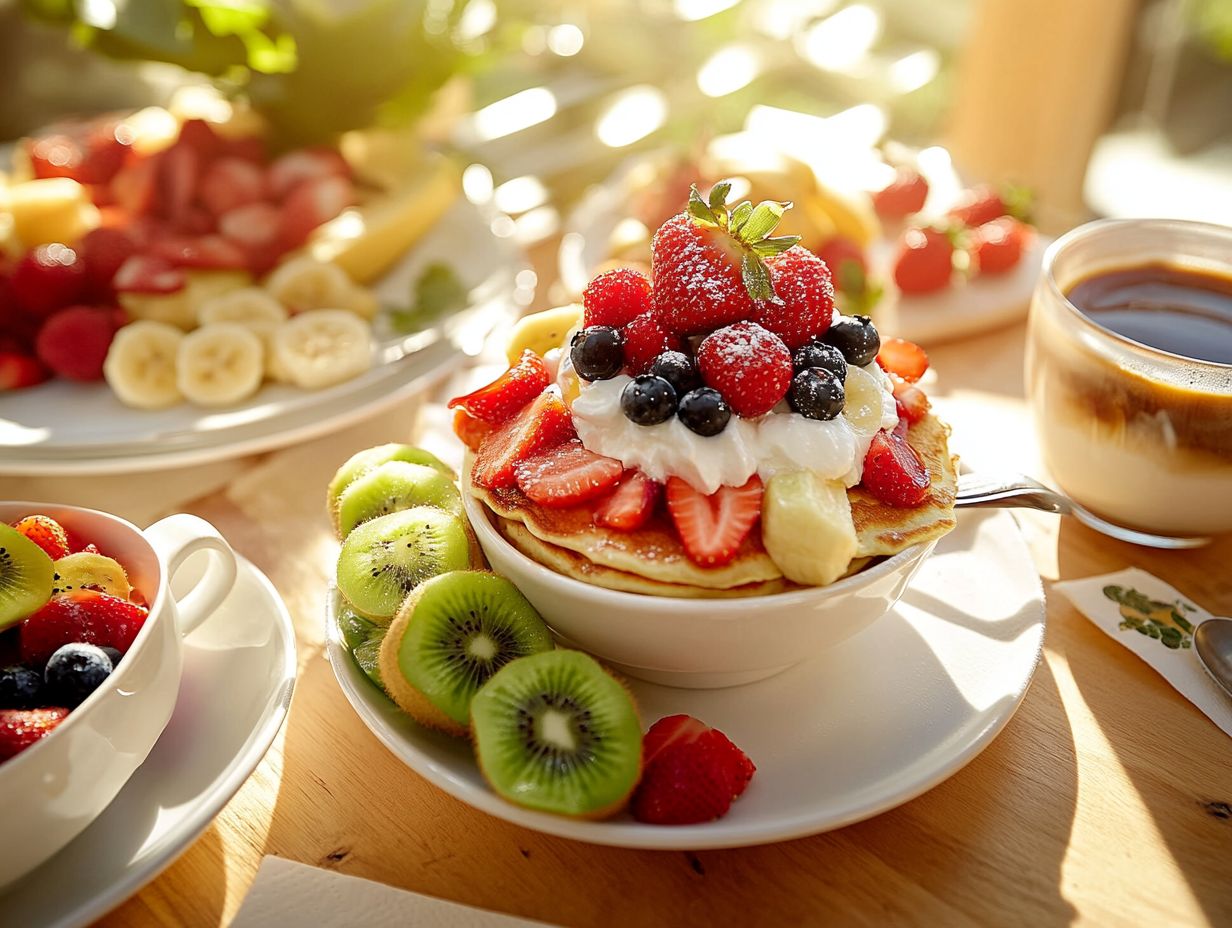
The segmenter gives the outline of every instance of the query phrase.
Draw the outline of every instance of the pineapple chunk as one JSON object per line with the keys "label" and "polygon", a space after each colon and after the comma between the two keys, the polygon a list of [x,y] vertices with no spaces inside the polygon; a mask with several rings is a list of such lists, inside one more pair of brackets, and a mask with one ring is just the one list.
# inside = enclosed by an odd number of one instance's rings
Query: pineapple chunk
{"label": "pineapple chunk", "polygon": [[762,516],[763,543],[769,555],[787,579],[801,584],[821,586],[829,584],[844,574],[857,550],[857,538],[846,490],[841,481],[825,479],[809,470],[774,475],[766,485]]}
{"label": "pineapple chunk", "polygon": [[48,178],[25,181],[8,187],[5,196],[7,211],[11,217],[13,233],[26,249],[55,242],[72,245],[86,232],[98,224],[98,212],[91,202],[86,187],[69,178]]}

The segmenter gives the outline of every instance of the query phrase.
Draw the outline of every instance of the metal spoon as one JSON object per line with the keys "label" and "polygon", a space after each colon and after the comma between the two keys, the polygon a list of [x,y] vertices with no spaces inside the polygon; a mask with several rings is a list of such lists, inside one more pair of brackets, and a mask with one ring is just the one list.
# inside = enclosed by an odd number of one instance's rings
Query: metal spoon
{"label": "metal spoon", "polygon": [[1217,617],[1206,620],[1198,625],[1193,634],[1194,649],[1202,666],[1221,688],[1232,698],[1232,619]]}
{"label": "metal spoon", "polygon": [[968,473],[959,475],[956,505],[968,507],[1029,508],[1066,515],[1071,515],[1091,528],[1113,538],[1139,545],[1165,549],[1186,549],[1199,547],[1209,543],[1210,539],[1203,537],[1172,537],[1140,531],[1109,522],[1062,494],[1031,478],[1018,474],[993,474]]}

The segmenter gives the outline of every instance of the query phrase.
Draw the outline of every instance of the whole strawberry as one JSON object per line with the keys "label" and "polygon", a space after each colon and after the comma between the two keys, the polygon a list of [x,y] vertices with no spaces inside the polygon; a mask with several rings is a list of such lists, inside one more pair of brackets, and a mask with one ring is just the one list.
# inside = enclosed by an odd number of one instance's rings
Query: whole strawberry
{"label": "whole strawberry", "polygon": [[69,714],[66,708],[36,708],[34,709],[0,709],[0,762],[7,760],[24,750],[51,732]]}
{"label": "whole strawberry", "polygon": [[769,412],[787,393],[793,374],[792,354],[781,338],[755,322],[741,322],[715,331],[703,340],[698,348],[697,359],[699,370],[705,383],[720,392],[734,412],[745,418],[754,418]]}
{"label": "whole strawberry", "polygon": [[102,379],[104,362],[118,326],[115,311],[109,308],[86,306],[74,306],[57,311],[41,329],[36,340],[36,352],[39,359],[57,375],[73,380],[88,381]]}
{"label": "whole strawberry", "polygon": [[122,654],[128,651],[147,617],[147,609],[120,598],[92,590],[82,590],[53,598],[19,626],[20,651],[23,662],[36,667],[43,667],[51,655],[64,644],[80,642],[118,649]]}
{"label": "whole strawberry", "polygon": [[15,263],[10,279],[11,291],[19,306],[35,316],[45,318],[60,308],[78,302],[85,285],[85,264],[73,249],[58,243],[39,245]]}
{"label": "whole strawberry", "polygon": [[925,178],[912,168],[902,167],[897,170],[895,178],[888,186],[872,194],[873,206],[878,215],[884,218],[894,220],[903,218],[921,210],[927,197],[929,186]]}
{"label": "whole strawberry", "polygon": [[971,250],[979,275],[992,275],[1004,273],[1019,265],[1025,248],[1030,244],[1033,231],[1031,227],[1010,216],[1005,216],[983,224],[974,230]]}
{"label": "whole strawberry", "polygon": [[732,802],[744,792],[756,769],[751,760],[720,731],[686,715],[677,715],[659,719],[646,734],[643,743],[644,769],[642,778],[632,800],[631,811],[637,820],[654,824],[695,824],[719,818],[729,810]]}
{"label": "whole strawberry", "polygon": [[725,204],[731,185],[726,182],[714,185],[706,202],[693,186],[687,211],[670,219],[659,228],[652,240],[653,303],[655,312],[666,329],[685,335],[701,334],[753,317],[756,302],[773,298],[774,289],[765,259],[786,251],[799,241],[799,236],[770,236],[789,203],[766,201],[755,207],[746,201],[729,211]]}
{"label": "whole strawberry", "polygon": [[630,268],[618,268],[599,275],[588,284],[583,294],[583,326],[603,325],[619,328],[651,309],[651,285],[644,275]]}
{"label": "whole strawberry", "polygon": [[753,320],[779,336],[789,349],[793,350],[823,335],[829,328],[833,317],[835,293],[830,270],[822,260],[798,244],[780,255],[770,258],[768,262],[775,298],[757,303]]}
{"label": "whole strawberry", "polygon": [[936,292],[948,286],[953,272],[954,244],[944,231],[930,228],[912,228],[905,231],[900,239],[893,272],[895,282],[901,292],[909,294],[922,294]]}

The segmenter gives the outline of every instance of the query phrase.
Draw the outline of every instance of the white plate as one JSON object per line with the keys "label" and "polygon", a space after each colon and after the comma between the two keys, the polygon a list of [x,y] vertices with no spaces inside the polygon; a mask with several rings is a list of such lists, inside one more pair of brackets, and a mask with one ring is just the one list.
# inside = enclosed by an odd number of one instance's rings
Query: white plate
{"label": "white plate", "polygon": [[956,529],[941,541],[898,606],[866,630],[809,661],[767,681],[721,690],[683,690],[628,680],[646,722],[674,713],[689,713],[726,732],[755,762],[759,769],[747,792],[723,819],[702,825],[671,827],[640,824],[625,816],[608,822],[581,821],[523,809],[503,801],[484,784],[468,744],[421,728],[395,707],[359,669],[345,647],[332,614],[327,619],[327,654],[341,687],[365,725],[409,767],[448,793],[492,815],[539,831],[598,844],[655,849],[705,849],[762,844],[821,832],[865,819],[912,799],[955,773],[991,742],[1019,706],[1040,657],[1044,628],[1044,599],[1038,575],[1013,518],[1003,511],[963,511]]}
{"label": "white plate", "polygon": [[379,335],[374,368],[357,378],[320,391],[306,391],[285,385],[266,385],[250,401],[215,412],[184,403],[166,410],[150,411],[126,408],[103,383],[81,384],[60,380],[3,395],[0,404],[0,474],[88,474],[141,471],[208,462],[271,449],[327,433],[341,423],[387,408],[477,353],[490,330],[516,313],[516,276],[528,265],[516,244],[490,234],[490,216],[461,197],[429,233],[375,288],[383,302],[402,307],[410,302],[413,283],[428,263],[443,262],[452,267],[470,292],[471,306],[437,326],[409,336]]}
{"label": "white plate", "polygon": [[[185,639],[183,676],[174,715],[150,755],[103,814],[66,848],[0,898],[0,924],[68,928],[95,921],[151,881],[193,843],[259,764],[283,723],[290,703],[296,668],[294,628],[285,606],[267,577],[241,556],[237,585],[218,611]],[[176,589],[192,584],[191,563],[174,580]]]}

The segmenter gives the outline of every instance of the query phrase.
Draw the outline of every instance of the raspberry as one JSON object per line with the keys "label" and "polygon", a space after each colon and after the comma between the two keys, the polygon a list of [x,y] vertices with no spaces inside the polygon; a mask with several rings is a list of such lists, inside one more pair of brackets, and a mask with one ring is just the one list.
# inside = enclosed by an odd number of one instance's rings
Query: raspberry
{"label": "raspberry", "polygon": [[651,312],[646,312],[629,322],[623,330],[625,370],[628,374],[635,376],[646,372],[654,360],[663,352],[681,350],[685,343],[681,337],[670,332],[663,327],[658,316]]}
{"label": "raspberry", "polygon": [[73,380],[84,381],[99,380],[102,376],[104,362],[117,328],[114,310],[107,308],[75,306],[60,311],[50,318],[40,331],[36,341],[36,351],[40,360],[57,375]]}
{"label": "raspberry", "polygon": [[737,414],[747,418],[757,417],[769,412],[787,393],[793,374],[792,354],[780,338],[757,323],[742,322],[716,331],[704,339],[698,349],[698,366],[705,384],[719,391]]}
{"label": "raspberry", "polygon": [[797,245],[781,255],[770,258],[767,262],[776,299],[758,302],[753,318],[758,323],[781,338],[790,349],[798,348],[823,335],[830,327],[834,310],[834,289],[830,271],[824,262],[806,249]]}
{"label": "raspberry", "polygon": [[595,277],[588,285],[583,294],[583,326],[601,325],[620,328],[651,309],[651,284],[644,275],[630,268],[618,268]]}

